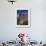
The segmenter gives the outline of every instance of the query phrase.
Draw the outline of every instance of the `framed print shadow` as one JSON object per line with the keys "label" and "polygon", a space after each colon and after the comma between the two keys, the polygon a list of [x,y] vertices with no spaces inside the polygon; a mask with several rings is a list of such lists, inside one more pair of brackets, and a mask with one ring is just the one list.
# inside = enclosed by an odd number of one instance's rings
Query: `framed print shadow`
{"label": "framed print shadow", "polygon": [[30,23],[31,25],[30,21],[31,23],[30,16],[31,18],[30,9],[23,8],[21,9],[17,9],[16,12],[16,27],[30,27]]}

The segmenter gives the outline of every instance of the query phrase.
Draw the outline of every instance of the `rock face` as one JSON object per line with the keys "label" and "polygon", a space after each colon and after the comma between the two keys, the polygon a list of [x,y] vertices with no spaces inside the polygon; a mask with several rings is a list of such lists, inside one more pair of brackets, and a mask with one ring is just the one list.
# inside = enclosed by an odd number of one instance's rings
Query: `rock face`
{"label": "rock face", "polygon": [[17,19],[17,25],[28,25],[28,15],[27,14],[25,15],[19,16]]}

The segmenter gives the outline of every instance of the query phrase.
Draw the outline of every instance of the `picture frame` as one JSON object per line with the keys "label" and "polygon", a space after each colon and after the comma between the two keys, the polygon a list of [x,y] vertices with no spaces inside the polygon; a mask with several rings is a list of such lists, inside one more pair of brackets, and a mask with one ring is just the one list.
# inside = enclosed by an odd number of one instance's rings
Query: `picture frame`
{"label": "picture frame", "polygon": [[17,8],[16,11],[16,27],[21,28],[31,27],[31,10],[28,8]]}

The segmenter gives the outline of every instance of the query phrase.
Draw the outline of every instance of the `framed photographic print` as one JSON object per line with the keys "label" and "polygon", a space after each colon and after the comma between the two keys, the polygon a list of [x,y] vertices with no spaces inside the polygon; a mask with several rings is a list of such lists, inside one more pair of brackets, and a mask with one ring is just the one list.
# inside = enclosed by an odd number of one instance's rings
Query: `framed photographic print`
{"label": "framed photographic print", "polygon": [[17,9],[16,12],[16,27],[30,27],[30,25],[31,19],[30,21],[31,14],[30,13],[30,9],[26,9],[25,8],[21,9]]}

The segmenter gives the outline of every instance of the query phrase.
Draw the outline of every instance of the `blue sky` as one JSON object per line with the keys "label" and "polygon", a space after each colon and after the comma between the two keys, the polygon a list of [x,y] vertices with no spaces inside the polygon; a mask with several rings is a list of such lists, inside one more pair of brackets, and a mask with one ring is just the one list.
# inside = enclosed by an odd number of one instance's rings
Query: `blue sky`
{"label": "blue sky", "polygon": [[17,10],[17,14],[26,14],[24,13],[28,14],[28,10]]}

